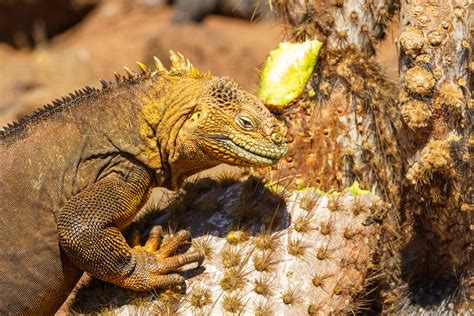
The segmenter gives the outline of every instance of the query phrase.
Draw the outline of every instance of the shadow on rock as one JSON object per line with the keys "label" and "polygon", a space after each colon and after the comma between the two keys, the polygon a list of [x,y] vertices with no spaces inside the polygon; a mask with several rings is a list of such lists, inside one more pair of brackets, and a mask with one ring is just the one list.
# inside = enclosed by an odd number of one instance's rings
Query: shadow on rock
{"label": "shadow on rock", "polygon": [[242,181],[230,178],[214,179],[206,178],[193,182],[189,182],[184,185],[182,191],[174,201],[162,211],[151,207],[133,226],[143,231],[155,225],[161,225],[172,230],[184,229],[189,230],[194,238],[208,234],[218,237],[226,237],[231,230],[244,230],[251,235],[258,233],[263,229],[274,232],[284,229],[289,225],[289,215],[286,209],[286,203],[284,197],[283,189],[271,189],[257,177],[250,177]]}

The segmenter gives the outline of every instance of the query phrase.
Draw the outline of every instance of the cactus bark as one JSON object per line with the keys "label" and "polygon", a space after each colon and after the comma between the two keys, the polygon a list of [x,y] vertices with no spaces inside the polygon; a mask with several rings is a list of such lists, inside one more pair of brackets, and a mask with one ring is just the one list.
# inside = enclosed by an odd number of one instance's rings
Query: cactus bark
{"label": "cactus bark", "polygon": [[462,1],[401,1],[401,17],[399,41],[400,101],[403,123],[409,133],[405,143],[407,167],[403,192],[404,226],[411,229],[407,233],[406,253],[412,256],[412,261],[408,263],[406,269],[411,281],[428,281],[428,288],[440,283],[448,290],[446,297],[455,292],[448,281],[454,281],[454,287],[467,285],[461,283],[469,279],[470,259],[472,255],[472,235],[473,189],[472,185],[473,167],[472,155],[473,149],[472,122],[473,107],[472,92],[472,34],[471,23],[473,16],[472,5]]}
{"label": "cactus bark", "polygon": [[395,205],[398,201],[402,159],[400,155],[397,133],[399,121],[396,99],[397,93],[396,86],[385,78],[372,58],[375,51],[374,47],[378,40],[383,38],[386,26],[395,9],[395,1],[374,1],[366,5],[364,1],[336,1],[331,5],[310,1],[291,0],[287,1],[273,1],[273,5],[282,23],[286,28],[287,40],[302,41],[308,39],[317,39],[324,42],[314,75],[309,81],[307,91],[297,101],[284,110],[282,115],[289,128],[290,150],[284,162],[273,169],[277,178],[294,175],[296,185],[318,187],[325,190],[350,186],[356,179],[364,187],[373,189]]}
{"label": "cactus bark", "polygon": [[288,127],[289,152],[282,162],[269,173],[276,179],[292,179],[295,187],[317,187],[323,190],[339,189],[349,186],[357,180],[363,188],[373,190],[392,206],[381,228],[384,247],[380,248],[383,282],[378,286],[385,305],[392,306],[397,297],[390,289],[400,282],[400,262],[399,207],[404,158],[399,139],[404,138],[401,123],[401,114],[398,108],[398,87],[386,78],[374,59],[375,46],[384,36],[388,24],[397,9],[397,1],[338,0],[329,2],[294,0],[276,1],[272,3],[285,30],[286,39],[290,41],[303,41],[307,39],[317,39],[324,42],[313,76],[308,83],[306,91],[299,99],[282,111],[282,116]]}

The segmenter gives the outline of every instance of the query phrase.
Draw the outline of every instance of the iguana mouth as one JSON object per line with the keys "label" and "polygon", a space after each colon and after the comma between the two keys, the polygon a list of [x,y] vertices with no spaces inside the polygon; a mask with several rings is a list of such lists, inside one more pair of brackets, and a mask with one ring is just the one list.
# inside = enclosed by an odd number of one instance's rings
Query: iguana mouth
{"label": "iguana mouth", "polygon": [[212,146],[212,150],[222,158],[228,161],[230,157],[254,164],[265,165],[274,165],[287,151],[287,146],[265,146],[250,144],[236,137],[227,137],[219,135],[213,138],[217,146],[216,147]]}

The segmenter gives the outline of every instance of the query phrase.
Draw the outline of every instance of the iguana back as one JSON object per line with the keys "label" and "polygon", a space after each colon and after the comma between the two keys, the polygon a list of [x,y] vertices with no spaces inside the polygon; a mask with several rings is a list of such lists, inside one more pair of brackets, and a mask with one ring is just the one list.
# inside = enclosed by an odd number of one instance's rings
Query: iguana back
{"label": "iguana back", "polygon": [[[1,260],[0,269],[2,298],[8,302],[28,300],[36,297],[38,293],[43,293],[41,297],[28,302],[30,309],[27,313],[39,310],[49,313],[54,311],[66,298],[82,274],[60,250],[56,221],[57,215],[69,199],[102,176],[101,172],[107,165],[123,160],[127,153],[114,147],[123,142],[135,142],[124,135],[114,134],[129,125],[136,130],[138,121],[132,119],[134,105],[126,102],[127,98],[134,93],[132,84],[124,84],[111,93],[87,89],[79,92],[72,99],[57,102],[51,107],[39,111],[30,118],[28,123],[21,122],[11,129],[17,128],[12,134],[1,137],[3,142],[0,157],[2,164],[0,180],[0,194],[2,201],[0,208],[0,238]],[[43,305],[44,295],[53,309]],[[113,119],[118,113],[124,120]],[[0,302],[1,308],[8,307],[4,302]],[[127,104],[127,109],[117,107]]]}

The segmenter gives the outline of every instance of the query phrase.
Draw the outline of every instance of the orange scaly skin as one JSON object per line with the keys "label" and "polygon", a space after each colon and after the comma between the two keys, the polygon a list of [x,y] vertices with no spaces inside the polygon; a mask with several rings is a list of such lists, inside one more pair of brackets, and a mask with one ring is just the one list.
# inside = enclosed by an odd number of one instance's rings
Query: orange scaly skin
{"label": "orange scaly skin", "polygon": [[95,277],[125,288],[141,291],[183,283],[184,279],[177,271],[186,264],[203,261],[203,255],[199,253],[174,254],[179,246],[190,241],[189,232],[181,231],[159,248],[159,228],[156,228],[145,246],[130,248],[121,233],[147,200],[153,188],[159,186],[176,190],[187,176],[222,163],[237,165],[268,165],[276,163],[287,151],[283,139],[287,130],[256,98],[244,91],[233,80],[200,73],[181,54],[171,52],[172,67],[168,72],[157,59],[157,70],[151,71],[139,62],[142,73],[138,75],[126,68],[129,77],[118,76],[114,83],[102,81],[103,89],[86,88],[45,107],[0,132],[0,160],[2,165],[0,176],[0,314],[7,313],[21,315],[54,313],[64,301],[84,271]]}

